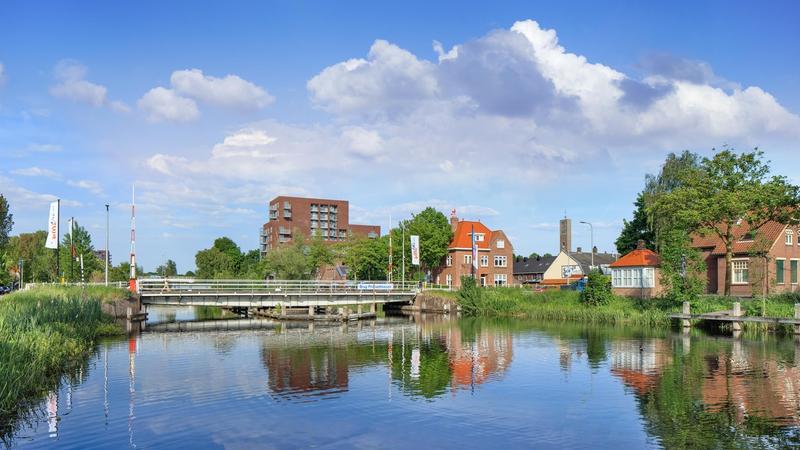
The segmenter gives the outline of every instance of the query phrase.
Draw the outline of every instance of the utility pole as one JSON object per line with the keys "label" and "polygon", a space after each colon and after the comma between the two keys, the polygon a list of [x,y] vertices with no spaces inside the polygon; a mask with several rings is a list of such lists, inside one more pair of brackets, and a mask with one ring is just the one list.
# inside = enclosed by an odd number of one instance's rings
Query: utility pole
{"label": "utility pole", "polygon": [[405,282],[405,243],[404,226],[403,222],[401,222],[402,242],[402,274],[401,278],[403,283]]}
{"label": "utility pole", "polygon": [[74,282],[74,263],[76,256],[76,252],[74,242],[74,217],[71,217],[69,222],[70,224],[70,282]]}
{"label": "utility pole", "polygon": [[109,253],[109,204],[105,204],[106,212],[106,231],[105,254],[105,286],[108,286],[109,264],[109,258],[110,260]]}
{"label": "utility pole", "polygon": [[391,233],[392,227],[392,223],[391,214],[389,217],[389,266],[388,281],[391,282],[392,280],[393,265],[392,242],[392,237]]}
{"label": "utility pole", "polygon": [[591,269],[594,269],[594,254],[593,233],[593,225],[590,223],[585,221],[581,221],[580,223],[589,225],[590,229],[591,243],[591,250],[590,248],[591,254]]}
{"label": "utility pole", "polygon": [[136,293],[136,266],[135,243],[135,184],[132,188],[131,219],[131,239],[130,262],[130,271],[129,288],[131,292]]}

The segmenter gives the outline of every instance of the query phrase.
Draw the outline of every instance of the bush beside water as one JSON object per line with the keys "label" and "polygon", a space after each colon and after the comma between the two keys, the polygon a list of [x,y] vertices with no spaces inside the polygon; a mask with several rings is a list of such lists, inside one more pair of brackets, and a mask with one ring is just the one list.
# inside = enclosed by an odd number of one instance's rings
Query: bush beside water
{"label": "bush beside water", "polygon": [[0,439],[8,436],[13,429],[19,415],[57,385],[63,374],[81,365],[93,349],[97,338],[104,335],[120,334],[121,330],[112,320],[101,312],[101,303],[126,296],[125,290],[102,287],[87,287],[84,298],[82,288],[53,286],[33,289],[0,297]]}

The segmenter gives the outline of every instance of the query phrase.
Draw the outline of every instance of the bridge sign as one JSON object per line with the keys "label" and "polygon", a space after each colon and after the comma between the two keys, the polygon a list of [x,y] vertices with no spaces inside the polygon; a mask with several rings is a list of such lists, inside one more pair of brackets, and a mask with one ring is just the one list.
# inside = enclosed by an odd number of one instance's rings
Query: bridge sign
{"label": "bridge sign", "polygon": [[394,283],[372,283],[362,282],[357,285],[358,290],[394,290]]}

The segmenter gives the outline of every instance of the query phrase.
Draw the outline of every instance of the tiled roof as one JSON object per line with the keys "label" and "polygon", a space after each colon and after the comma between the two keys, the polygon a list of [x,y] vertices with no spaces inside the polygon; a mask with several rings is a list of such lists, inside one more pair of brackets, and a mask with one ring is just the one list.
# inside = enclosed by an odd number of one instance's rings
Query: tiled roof
{"label": "tiled roof", "polygon": [[452,248],[471,248],[472,244],[472,240],[471,236],[473,225],[475,234],[484,233],[484,240],[481,242],[477,242],[478,249],[489,249],[493,232],[480,222],[474,221],[459,221],[456,228],[454,235],[449,247]]}
{"label": "tiled roof", "polygon": [[648,249],[635,249],[611,264],[610,267],[643,267],[641,266],[658,267],[660,264],[660,257],[654,252]]}
{"label": "tiled roof", "polygon": [[514,275],[523,274],[544,273],[550,266],[556,258],[555,256],[541,256],[538,258],[525,258],[519,261],[515,261],[513,265],[513,271]]}
{"label": "tiled roof", "polygon": [[[592,254],[589,252],[570,252],[569,256],[573,258],[581,267],[584,274],[588,274],[590,271],[590,267],[592,263]],[[594,253],[594,265],[598,267],[602,266],[609,265],[617,259],[615,254],[610,254],[605,252],[603,253]]]}
{"label": "tiled roof", "polygon": [[[751,239],[747,235],[750,231],[750,226],[743,221],[733,227],[733,233],[735,240],[733,247],[734,254],[749,253],[756,244],[768,246],[765,250],[769,250],[776,240],[782,235],[783,231],[786,226],[777,222],[771,221],[761,226],[756,232],[755,239]],[[692,247],[699,248],[709,248],[713,247],[712,254],[725,254],[725,246],[721,239],[715,234],[711,233],[704,236],[698,234],[692,235]]]}

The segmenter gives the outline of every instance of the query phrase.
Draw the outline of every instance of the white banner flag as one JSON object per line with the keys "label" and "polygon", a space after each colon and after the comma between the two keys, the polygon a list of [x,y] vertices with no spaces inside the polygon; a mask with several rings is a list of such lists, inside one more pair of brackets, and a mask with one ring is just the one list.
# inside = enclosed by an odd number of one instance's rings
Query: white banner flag
{"label": "white banner flag", "polygon": [[419,235],[410,235],[411,253],[411,264],[418,266],[420,265],[420,256],[419,239]]}
{"label": "white banner flag", "polygon": [[58,214],[58,210],[59,206],[58,202],[52,202],[50,205],[49,221],[47,231],[47,238],[45,246],[46,248],[55,249],[58,247],[58,237],[59,231]]}

